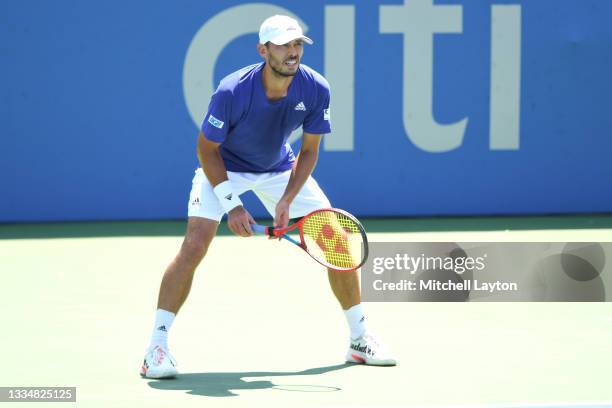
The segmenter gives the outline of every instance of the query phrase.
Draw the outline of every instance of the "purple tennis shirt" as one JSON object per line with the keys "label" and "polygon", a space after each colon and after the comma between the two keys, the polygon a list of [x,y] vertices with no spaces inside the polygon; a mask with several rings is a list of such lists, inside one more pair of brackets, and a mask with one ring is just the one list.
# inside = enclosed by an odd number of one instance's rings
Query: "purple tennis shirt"
{"label": "purple tennis shirt", "polygon": [[243,68],[227,76],[222,80],[212,97],[201,129],[207,139],[220,144],[220,152],[228,171],[260,173],[284,171],[290,169],[296,158],[287,140],[293,131],[303,125],[303,132],[315,134],[325,134],[331,132],[329,112],[330,94],[329,85],[323,76],[307,66],[301,64],[288,89],[286,97],[272,102],[267,97],[263,86],[262,73],[265,62]]}

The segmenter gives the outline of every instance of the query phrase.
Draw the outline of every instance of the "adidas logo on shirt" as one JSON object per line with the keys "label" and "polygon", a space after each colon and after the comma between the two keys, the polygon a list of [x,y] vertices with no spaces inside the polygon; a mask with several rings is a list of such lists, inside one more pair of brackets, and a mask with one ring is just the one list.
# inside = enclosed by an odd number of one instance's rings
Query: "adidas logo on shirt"
{"label": "adidas logo on shirt", "polygon": [[299,111],[306,111],[306,108],[303,102],[300,102],[295,106],[294,110]]}

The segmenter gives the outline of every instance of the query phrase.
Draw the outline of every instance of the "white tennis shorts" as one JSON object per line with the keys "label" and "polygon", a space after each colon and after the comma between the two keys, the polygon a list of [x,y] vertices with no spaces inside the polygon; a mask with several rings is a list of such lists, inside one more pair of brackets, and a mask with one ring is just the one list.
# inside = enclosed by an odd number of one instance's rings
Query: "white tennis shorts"
{"label": "white tennis shorts", "polygon": [[[274,217],[276,205],[282,196],[289,180],[291,169],[283,172],[265,173],[253,173],[227,172],[228,177],[232,184],[233,190],[240,195],[250,190],[254,192],[272,217]],[[219,222],[224,215],[224,211],[215,194],[212,186],[202,170],[198,168],[194,174],[188,207],[188,217],[201,217],[214,220]],[[298,218],[318,209],[331,207],[329,200],[313,178],[309,177],[298,194],[290,205],[290,218]]]}

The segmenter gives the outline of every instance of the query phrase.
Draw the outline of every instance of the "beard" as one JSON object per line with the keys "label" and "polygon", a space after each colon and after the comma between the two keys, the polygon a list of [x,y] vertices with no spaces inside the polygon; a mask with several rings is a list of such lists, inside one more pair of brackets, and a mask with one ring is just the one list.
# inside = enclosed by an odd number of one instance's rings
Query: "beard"
{"label": "beard", "polygon": [[284,63],[276,59],[270,55],[268,59],[268,63],[273,72],[279,76],[286,77],[291,77],[296,75],[299,64],[299,58],[296,58],[296,63],[295,65],[296,69],[293,71],[291,68],[284,66]]}

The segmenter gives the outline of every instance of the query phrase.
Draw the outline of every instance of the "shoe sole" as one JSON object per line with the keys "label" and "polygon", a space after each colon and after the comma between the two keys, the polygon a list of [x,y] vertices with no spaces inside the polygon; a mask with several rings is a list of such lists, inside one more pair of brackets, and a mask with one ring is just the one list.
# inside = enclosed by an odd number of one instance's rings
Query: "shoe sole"
{"label": "shoe sole", "polygon": [[157,376],[153,376],[145,370],[141,369],[140,373],[139,373],[142,378],[157,379],[174,378],[178,375],[178,371],[172,374],[166,374]]}
{"label": "shoe sole", "polygon": [[368,365],[373,366],[395,366],[397,365],[396,361],[392,360],[383,360],[379,362],[374,360],[368,360],[362,357],[355,354],[351,354],[346,360],[347,363],[360,364]]}
{"label": "shoe sole", "polygon": [[157,379],[165,379],[174,378],[179,374],[174,374],[158,376],[152,376],[148,374],[139,373],[142,378]]}

